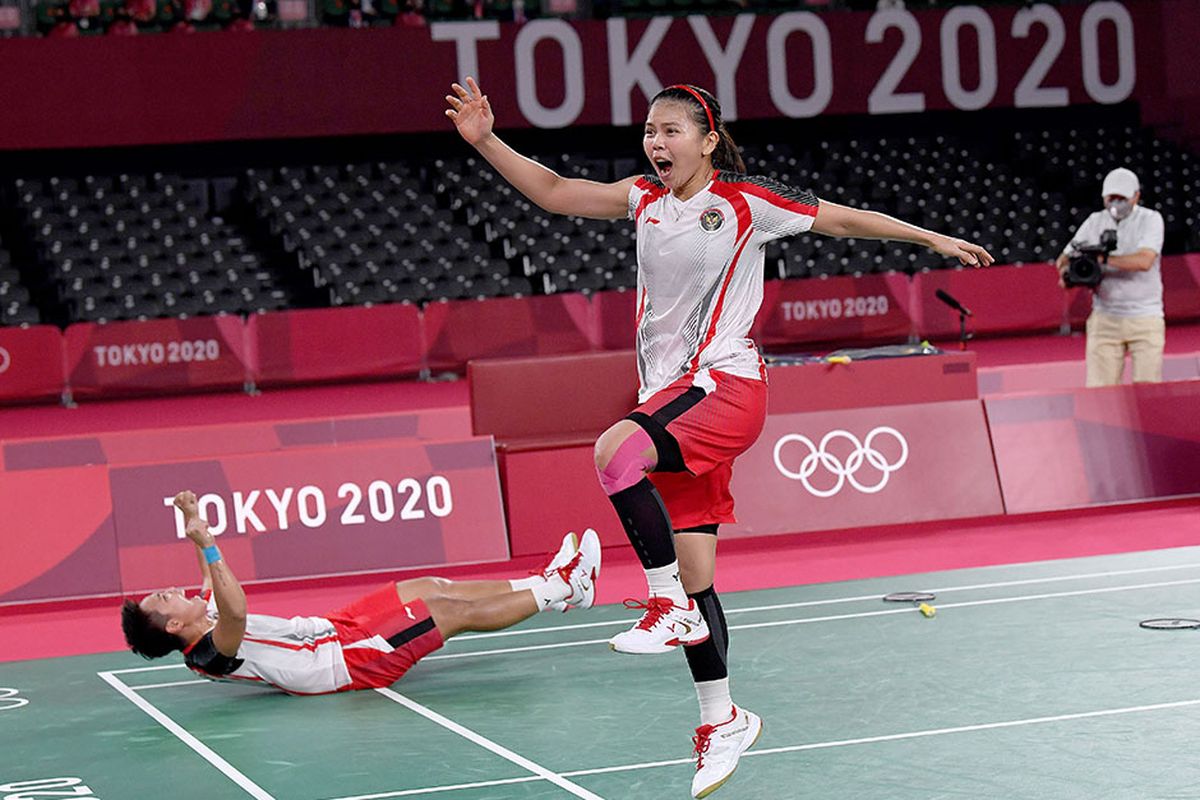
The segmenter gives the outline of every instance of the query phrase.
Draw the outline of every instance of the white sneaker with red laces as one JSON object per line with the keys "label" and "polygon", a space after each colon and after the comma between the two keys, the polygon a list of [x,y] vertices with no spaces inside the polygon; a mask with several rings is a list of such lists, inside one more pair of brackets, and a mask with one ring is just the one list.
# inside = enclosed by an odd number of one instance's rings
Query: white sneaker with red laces
{"label": "white sneaker with red laces", "polygon": [[550,560],[535,574],[540,574],[548,580],[575,555],[579,548],[579,543],[577,535],[572,531],[567,533],[563,538],[560,548]]}
{"label": "white sneaker with red laces", "polygon": [[577,550],[569,561],[555,570],[557,574],[572,590],[565,600],[566,605],[573,608],[591,608],[595,600],[595,585],[600,572],[601,560],[601,549],[598,537],[595,531],[589,528],[584,533]]}
{"label": "white sneaker with red laces", "polygon": [[698,644],[709,638],[709,628],[694,599],[688,598],[688,606],[680,607],[667,597],[652,597],[645,603],[633,600],[625,600],[625,607],[633,609],[646,609],[641,620],[631,629],[618,634],[610,639],[610,648],[618,652],[633,654],[653,654],[670,652],[675,646]]}
{"label": "white sneaker with red laces", "polygon": [[731,719],[717,725],[703,725],[697,728],[693,740],[695,754],[697,758],[697,770],[692,782],[692,797],[704,798],[718,789],[730,778],[737,766],[741,755],[758,741],[763,729],[762,720],[758,715],[734,705]]}
{"label": "white sneaker with red laces", "polygon": [[[530,575],[537,575],[548,581],[554,577],[558,570],[571,560],[579,549],[579,539],[573,531],[565,535],[558,551],[539,569],[530,573]],[[566,612],[568,608],[567,604],[561,600],[550,605],[544,610],[551,611]]]}

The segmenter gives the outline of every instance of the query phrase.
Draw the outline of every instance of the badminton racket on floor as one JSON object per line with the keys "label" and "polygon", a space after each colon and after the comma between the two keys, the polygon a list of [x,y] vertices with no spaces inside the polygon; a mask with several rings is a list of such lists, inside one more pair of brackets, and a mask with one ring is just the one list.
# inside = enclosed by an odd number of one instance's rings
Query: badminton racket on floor
{"label": "badminton racket on floor", "polygon": [[1182,618],[1156,618],[1143,620],[1138,624],[1142,628],[1156,630],[1191,630],[1200,629],[1200,619]]}
{"label": "badminton racket on floor", "polygon": [[892,603],[911,603],[925,618],[933,618],[936,614],[936,608],[930,604],[936,598],[935,594],[927,592],[896,592],[884,596],[882,601]]}

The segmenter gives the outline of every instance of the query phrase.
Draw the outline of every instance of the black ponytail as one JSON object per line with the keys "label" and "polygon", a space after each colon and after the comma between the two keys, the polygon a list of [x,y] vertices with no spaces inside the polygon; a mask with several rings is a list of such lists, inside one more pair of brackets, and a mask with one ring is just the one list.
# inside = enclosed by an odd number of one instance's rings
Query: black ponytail
{"label": "black ponytail", "polygon": [[674,85],[661,90],[651,101],[651,105],[660,100],[669,100],[683,102],[691,108],[693,119],[704,134],[715,130],[719,138],[717,145],[711,156],[713,167],[720,170],[744,175],[746,168],[738,147],[726,127],[721,115],[720,104],[712,94],[701,88],[690,85]]}

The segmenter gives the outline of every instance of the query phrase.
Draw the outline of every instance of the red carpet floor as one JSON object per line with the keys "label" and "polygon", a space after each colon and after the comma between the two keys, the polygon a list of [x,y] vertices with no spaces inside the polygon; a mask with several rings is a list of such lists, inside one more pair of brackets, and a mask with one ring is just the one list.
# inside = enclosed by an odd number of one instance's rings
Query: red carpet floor
{"label": "red carpet floor", "polygon": [[[1009,365],[1069,361],[1083,361],[1085,357],[1085,338],[1082,332],[1076,332],[1066,336],[1050,335],[1006,337],[972,340],[968,345],[968,349],[976,353],[978,367],[995,367]],[[1190,353],[1200,353],[1200,325],[1168,325],[1165,351],[1168,355]],[[937,345],[947,350],[955,350],[959,347],[957,341],[937,341]]]}
{"label": "red carpet floor", "polygon": [[0,440],[77,435],[108,431],[351,415],[400,412],[416,409],[467,406],[468,400],[466,380],[432,382],[406,381],[266,390],[254,396],[239,392],[82,402],[72,409],[54,405],[0,408]]}

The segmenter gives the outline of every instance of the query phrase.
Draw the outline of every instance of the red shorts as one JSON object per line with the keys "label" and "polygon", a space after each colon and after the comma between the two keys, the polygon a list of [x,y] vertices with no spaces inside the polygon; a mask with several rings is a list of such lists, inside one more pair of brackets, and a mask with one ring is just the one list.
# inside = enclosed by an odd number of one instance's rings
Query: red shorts
{"label": "red shorts", "polygon": [[711,524],[734,522],[734,503],[729,489],[733,461],[756,441],[765,423],[767,387],[765,382],[711,371],[715,389],[707,392],[695,385],[696,375],[688,374],[654,395],[628,416],[643,427],[654,443],[659,457],[658,465],[650,477],[663,498],[676,530]]}
{"label": "red shorts", "polygon": [[[441,648],[444,640],[424,602],[419,599],[406,604],[400,601],[395,584],[389,584],[326,616],[337,630],[352,682],[339,691],[385,687],[395,682],[423,657]],[[386,640],[391,650],[382,650],[367,641],[377,636]]]}

